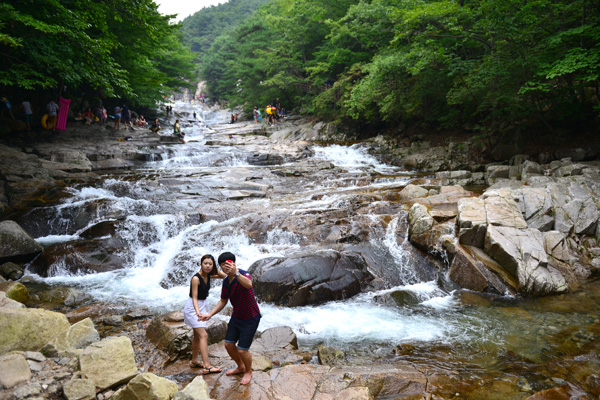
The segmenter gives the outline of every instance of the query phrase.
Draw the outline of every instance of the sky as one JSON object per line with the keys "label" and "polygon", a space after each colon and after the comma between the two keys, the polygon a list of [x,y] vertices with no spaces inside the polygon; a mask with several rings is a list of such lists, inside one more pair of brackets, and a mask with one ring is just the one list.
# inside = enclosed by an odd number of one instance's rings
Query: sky
{"label": "sky", "polygon": [[161,14],[178,14],[176,21],[180,21],[203,8],[208,6],[215,5],[226,2],[226,0],[153,0],[159,6],[158,9]]}

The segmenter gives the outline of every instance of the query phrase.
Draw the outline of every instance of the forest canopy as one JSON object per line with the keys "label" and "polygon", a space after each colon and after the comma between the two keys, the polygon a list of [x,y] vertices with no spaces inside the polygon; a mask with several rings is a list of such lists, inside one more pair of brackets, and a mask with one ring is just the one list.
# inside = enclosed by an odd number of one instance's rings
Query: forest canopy
{"label": "forest canopy", "polygon": [[[262,107],[278,96],[286,107],[318,115],[322,118],[362,126],[392,126],[402,123],[439,129],[472,126],[482,130],[494,130],[515,127],[552,130],[556,128],[583,129],[597,128],[599,114],[600,34],[600,2],[596,0],[321,0],[273,0],[246,17],[239,16],[241,21],[214,39],[209,50],[200,55],[202,78],[207,81],[211,94],[237,105]],[[184,29],[191,33],[193,19],[184,21]],[[207,45],[200,36],[191,39],[205,49]]]}
{"label": "forest canopy", "polygon": [[7,0],[0,3],[0,50],[2,61],[0,68],[0,85],[12,92],[46,89],[60,92],[65,87],[82,91],[102,93],[104,97],[128,98],[132,105],[152,107],[158,99],[176,89],[193,85],[196,78],[196,67],[193,61],[195,55],[184,45],[180,24],[170,24],[171,16],[160,15],[153,0],[124,1],[110,0]]}

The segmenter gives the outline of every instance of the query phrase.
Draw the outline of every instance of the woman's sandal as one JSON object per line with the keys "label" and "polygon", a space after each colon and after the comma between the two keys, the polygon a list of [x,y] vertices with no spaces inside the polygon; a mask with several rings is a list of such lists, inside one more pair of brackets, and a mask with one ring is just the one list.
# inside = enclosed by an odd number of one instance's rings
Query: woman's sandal
{"label": "woman's sandal", "polygon": [[214,367],[211,366],[209,369],[204,369],[202,373],[205,375],[215,373],[219,373],[223,371],[220,368]]}
{"label": "woman's sandal", "polygon": [[189,363],[189,366],[192,368],[204,368],[203,364],[197,362],[193,362],[193,361]]}

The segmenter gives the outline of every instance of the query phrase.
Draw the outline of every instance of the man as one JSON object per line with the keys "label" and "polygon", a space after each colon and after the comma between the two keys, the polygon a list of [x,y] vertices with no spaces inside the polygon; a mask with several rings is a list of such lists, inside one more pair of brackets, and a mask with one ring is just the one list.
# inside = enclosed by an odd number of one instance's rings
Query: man
{"label": "man", "polygon": [[203,320],[207,320],[222,310],[230,299],[234,311],[229,322],[225,340],[225,347],[232,360],[237,363],[237,368],[228,370],[225,375],[243,374],[240,384],[245,385],[250,383],[252,376],[252,356],[249,350],[261,318],[259,307],[255,299],[251,277],[247,271],[237,268],[235,255],[229,252],[224,252],[218,258],[218,263],[227,277],[223,279],[221,296],[220,300],[210,313],[202,316]]}

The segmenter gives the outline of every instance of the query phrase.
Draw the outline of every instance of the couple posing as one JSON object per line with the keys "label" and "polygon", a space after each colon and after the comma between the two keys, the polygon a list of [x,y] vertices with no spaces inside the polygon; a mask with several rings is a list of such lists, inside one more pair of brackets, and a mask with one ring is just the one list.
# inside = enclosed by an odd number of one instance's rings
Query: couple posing
{"label": "couple posing", "polygon": [[[190,285],[189,299],[184,309],[184,322],[193,329],[194,334],[192,342],[192,358],[190,367],[203,368],[203,374],[218,373],[221,369],[210,365],[208,357],[208,335],[206,331],[207,321],[222,310],[230,300],[233,307],[233,312],[229,322],[225,340],[225,348],[237,367],[226,371],[226,375],[244,374],[241,381],[242,386],[251,382],[252,374],[252,356],[249,350],[261,318],[260,311],[254,295],[251,276],[248,272],[237,268],[235,255],[229,252],[219,255],[218,262],[223,272],[219,271],[212,255],[204,255],[201,259],[201,270],[193,276]],[[222,278],[221,298],[214,308],[208,314],[206,301],[210,287],[210,278]],[[199,350],[202,358],[202,364],[199,363],[198,355]]]}

